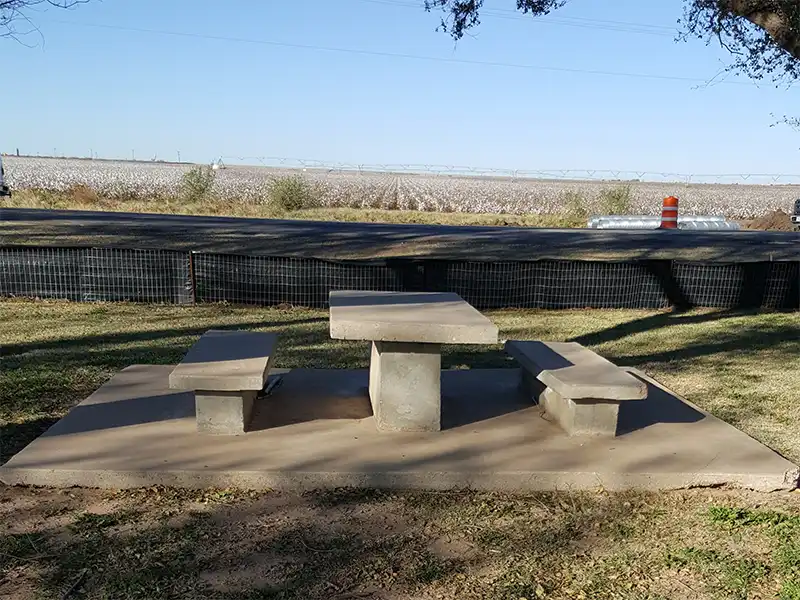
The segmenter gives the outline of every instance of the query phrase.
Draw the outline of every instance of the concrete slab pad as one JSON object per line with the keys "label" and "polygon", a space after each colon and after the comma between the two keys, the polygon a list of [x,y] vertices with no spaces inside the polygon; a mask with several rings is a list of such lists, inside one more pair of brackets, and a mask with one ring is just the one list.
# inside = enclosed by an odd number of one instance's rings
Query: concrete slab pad
{"label": "concrete slab pad", "polygon": [[330,293],[330,336],[335,339],[442,344],[494,344],[498,342],[498,327],[455,293],[426,293],[354,291],[336,291]]}
{"label": "concrete slab pad", "polygon": [[169,378],[170,388],[184,390],[241,391],[259,391],[264,387],[277,342],[277,335],[271,333],[230,330],[209,330],[191,347],[180,364],[175,367]]}
{"label": "concrete slab pad", "polygon": [[726,484],[761,490],[793,489],[798,485],[798,468],[760,443],[669,392],[653,380],[637,374],[650,388],[647,400],[620,404],[620,437],[581,439],[567,436],[559,427],[543,418],[541,410],[524,397],[518,370],[463,370],[442,372],[442,432],[429,433],[379,433],[375,428],[367,392],[368,371],[294,370],[285,374],[271,396],[257,399],[250,432],[242,436],[208,437],[195,432],[193,394],[169,389],[169,366],[131,366],[120,373],[0,468],[0,479],[9,484],[123,488],[158,484],[187,487],[236,486],[247,488],[308,488],[350,486],[439,489],[467,487],[516,491],[582,489],[665,489]]}

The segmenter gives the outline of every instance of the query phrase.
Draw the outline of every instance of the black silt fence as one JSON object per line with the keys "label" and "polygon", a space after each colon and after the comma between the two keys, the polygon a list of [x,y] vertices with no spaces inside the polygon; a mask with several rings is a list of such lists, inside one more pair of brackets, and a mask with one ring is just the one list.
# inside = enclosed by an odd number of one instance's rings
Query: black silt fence
{"label": "black silt fence", "polygon": [[193,283],[190,270],[190,255],[185,252],[145,249],[97,248],[65,248],[16,246],[0,248],[0,295],[88,301],[122,301],[188,304],[193,303]]}
{"label": "black silt fence", "polygon": [[728,264],[689,263],[660,260],[625,262],[569,261],[472,262],[426,259],[401,259],[366,261],[328,261],[320,259],[198,253],[194,255],[196,298],[198,302],[228,302],[238,304],[263,305],[290,304],[320,308],[327,307],[328,293],[333,290],[420,291],[444,291],[456,293],[478,309],[507,308],[563,309],[568,308],[664,308],[669,306],[692,307],[795,309],[800,307],[800,262],[771,262]]}
{"label": "black silt fence", "polygon": [[333,261],[309,258],[214,254],[142,249],[94,248],[64,248],[17,246],[0,248],[0,296],[58,298],[79,301],[132,301],[182,304],[216,302],[263,306],[284,304],[325,308],[330,290],[421,291],[455,291],[478,309],[507,308],[650,308],[678,307],[758,308],[789,310],[800,308],[800,262],[768,262],[719,264],[658,260],[611,262],[555,260],[507,262],[481,262],[429,259],[393,259],[366,261]]}
{"label": "black silt fence", "polygon": [[800,307],[800,262],[775,262],[720,264],[710,264],[674,262],[672,272],[675,282],[682,292],[688,306],[728,308],[796,309]]}
{"label": "black silt fence", "polygon": [[669,306],[670,302],[663,289],[656,263],[640,262],[545,261],[493,263],[470,262],[432,261],[425,264],[425,291],[448,291],[457,293],[472,305],[483,309],[498,308],[532,308],[555,309],[578,308],[661,308]]}
{"label": "black silt fence", "polygon": [[203,254],[197,253],[193,257],[197,302],[228,302],[240,304],[268,305],[287,304],[312,307],[327,307],[328,291],[335,290],[408,291],[417,288],[412,281],[414,269],[408,262],[376,261],[335,262],[304,258],[237,255]]}

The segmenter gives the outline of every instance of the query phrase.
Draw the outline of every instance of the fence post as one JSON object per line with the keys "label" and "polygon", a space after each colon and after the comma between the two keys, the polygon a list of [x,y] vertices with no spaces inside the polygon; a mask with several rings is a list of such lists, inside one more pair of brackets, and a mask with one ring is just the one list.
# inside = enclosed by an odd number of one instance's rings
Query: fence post
{"label": "fence post", "polygon": [[774,262],[763,262],[747,263],[742,264],[743,278],[742,293],[739,302],[739,308],[750,309],[759,309],[763,307],[767,289],[767,284]]}
{"label": "fence post", "polygon": [[197,295],[196,290],[197,290],[195,273],[193,255],[194,257],[194,251],[189,251],[188,255],[189,263],[189,271],[191,291],[191,301],[192,305],[196,305],[197,301]]}
{"label": "fence post", "polygon": [[[797,268],[795,274],[796,275],[792,280],[791,278],[789,286],[790,292],[790,304],[786,307],[790,309],[800,310],[800,259],[796,264]],[[797,303],[792,306],[792,296],[797,302]]]}

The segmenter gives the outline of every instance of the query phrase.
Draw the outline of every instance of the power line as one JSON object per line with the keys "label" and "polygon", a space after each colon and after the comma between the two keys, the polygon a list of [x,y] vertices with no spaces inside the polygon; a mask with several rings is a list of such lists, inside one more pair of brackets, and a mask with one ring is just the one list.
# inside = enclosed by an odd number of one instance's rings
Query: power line
{"label": "power line", "polygon": [[[391,58],[398,58],[433,62],[542,71],[589,75],[623,77],[628,78],[673,81],[708,84],[708,79],[674,76],[587,69],[583,69],[491,61],[439,57],[411,54],[295,43],[268,40],[173,31],[103,24],[76,22],[52,19],[46,19],[47,22],[75,26],[188,38],[262,45],[289,48]],[[717,84],[755,86],[750,82],[721,80],[714,83]]]}
{"label": "power line", "polygon": [[442,174],[466,176],[494,176],[513,179],[547,179],[573,181],[624,181],[702,183],[707,182],[763,185],[772,184],[800,183],[800,174],[784,173],[685,173],[670,171],[661,171],[618,169],[514,169],[495,167],[483,167],[452,164],[400,163],[367,163],[345,162],[306,158],[267,156],[247,156],[227,155],[220,158],[232,164],[252,165],[256,162],[265,167],[292,169],[300,168],[333,172],[361,172],[397,174],[424,174],[437,175]]}
{"label": "power line", "polygon": [[[657,25],[610,20],[594,19],[578,17],[553,17],[549,16],[536,18],[522,14],[518,11],[506,9],[483,8],[480,12],[481,17],[487,16],[509,20],[520,20],[536,24],[565,26],[581,28],[623,32],[657,36],[662,37],[674,37],[676,32],[674,28]],[[357,0],[364,3],[410,8],[418,10],[422,8],[420,4],[398,0]]]}
{"label": "power line", "polygon": [[[635,183],[673,183],[694,184],[707,183],[749,185],[800,185],[800,173],[693,173],[631,169],[584,169],[544,168],[535,169],[469,166],[455,163],[443,164],[421,163],[379,163],[357,162],[292,157],[228,155],[222,154],[211,163],[222,163],[233,168],[244,167],[261,167],[292,170],[296,169],[323,170],[332,173],[376,173],[400,176],[409,175],[443,175],[473,177],[489,176],[507,179],[542,179],[572,181],[591,181],[602,182],[615,181]],[[7,157],[67,160],[91,158],[99,162],[131,161],[129,156],[101,156],[92,150],[88,156],[58,154],[54,147],[51,155],[31,152],[22,155],[2,154]],[[142,164],[165,163],[169,166],[170,162],[140,159],[135,162]],[[133,156],[149,155],[149,152],[139,153],[131,150]],[[180,163],[181,154],[179,150],[178,157]]]}

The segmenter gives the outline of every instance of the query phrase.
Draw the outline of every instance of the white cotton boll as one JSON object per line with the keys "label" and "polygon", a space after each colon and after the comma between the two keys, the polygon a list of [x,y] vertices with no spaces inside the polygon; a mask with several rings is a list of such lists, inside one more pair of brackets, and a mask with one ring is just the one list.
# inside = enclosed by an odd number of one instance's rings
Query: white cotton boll
{"label": "white cotton boll", "polygon": [[[671,195],[679,196],[682,214],[720,215],[735,219],[753,218],[778,209],[791,212],[794,200],[800,196],[800,185],[746,185],[581,181],[488,177],[478,177],[407,173],[386,173],[362,171],[227,166],[215,171],[214,191],[220,199],[253,203],[263,202],[275,176],[301,175],[318,189],[321,206],[434,210],[479,213],[542,214],[564,213],[571,209],[570,198],[579,198],[584,211],[595,214],[603,211],[602,192],[615,187],[629,186],[628,205],[632,214],[659,215],[662,198]],[[133,193],[142,197],[179,194],[183,176],[192,165],[159,163],[6,156],[4,160],[6,182],[12,190],[38,188],[62,192],[77,184],[89,186],[99,193],[117,196]]]}

